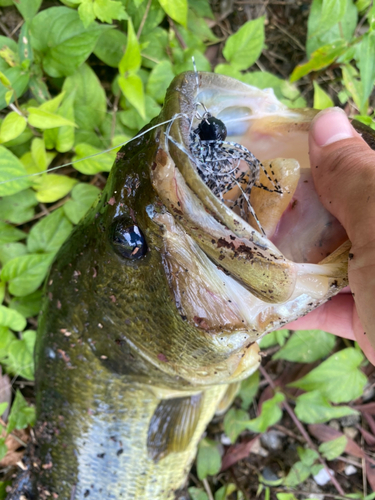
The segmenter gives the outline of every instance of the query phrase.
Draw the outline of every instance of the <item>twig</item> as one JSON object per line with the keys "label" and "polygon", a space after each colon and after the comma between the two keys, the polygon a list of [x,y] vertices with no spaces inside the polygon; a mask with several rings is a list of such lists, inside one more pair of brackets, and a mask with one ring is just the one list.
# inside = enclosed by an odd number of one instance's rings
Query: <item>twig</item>
{"label": "twig", "polygon": [[146,20],[149,12],[152,0],[149,0],[148,2],[143,16],[139,27],[136,35],[138,40],[139,40],[140,37]]}
{"label": "twig", "polygon": [[13,36],[17,31],[24,23],[24,22],[23,18],[12,31],[10,34],[10,37],[14,37]]}
{"label": "twig", "polygon": [[214,498],[211,491],[209,484],[206,478],[202,480],[202,482],[206,491],[207,495],[209,500],[214,500]]}
{"label": "twig", "polygon": [[3,32],[4,32],[7,37],[12,38],[10,33],[4,23],[0,20],[0,27]]}
{"label": "twig", "polygon": [[[361,460],[362,464],[362,471],[363,491],[363,496],[366,497],[367,495],[367,478],[366,463],[366,459],[365,455],[364,455]],[[364,439],[362,434],[361,437],[361,449],[364,450]]]}
{"label": "twig", "polygon": [[[282,404],[292,419],[298,429],[310,447],[312,449],[318,453],[318,460],[323,466],[331,480],[336,489],[340,495],[345,496],[345,493],[336,479],[331,473],[328,466],[319,453],[307,432],[301,423],[296,416],[293,410],[285,399]],[[276,387],[273,381],[265,370],[261,365],[259,369],[264,378],[268,381],[272,389],[276,390]]]}
{"label": "twig", "polygon": [[168,21],[170,25],[176,36],[176,38],[178,41],[182,49],[184,49],[184,50],[188,48],[184,40],[181,35],[178,31],[172,19],[168,16]]}
{"label": "twig", "polygon": [[273,18],[271,22],[273,24],[284,34],[290,38],[303,52],[305,52],[305,48],[297,38],[296,38],[285,29],[281,26],[279,25],[277,21]]}
{"label": "twig", "polygon": [[12,110],[21,116],[24,117],[23,113],[12,103],[10,103],[9,106]]}

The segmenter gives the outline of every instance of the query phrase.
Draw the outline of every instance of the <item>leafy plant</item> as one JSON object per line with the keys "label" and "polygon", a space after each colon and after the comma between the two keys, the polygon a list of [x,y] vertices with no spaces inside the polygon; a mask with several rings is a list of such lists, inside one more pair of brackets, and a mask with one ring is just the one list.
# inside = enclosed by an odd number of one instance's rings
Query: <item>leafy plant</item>
{"label": "leafy plant", "polygon": [[[260,88],[271,88],[282,102],[291,107],[301,107],[307,104],[297,85],[306,84],[312,89],[314,106],[322,110],[334,103],[349,104],[360,113],[357,118],[374,128],[373,111],[368,105],[375,78],[375,6],[368,0],[313,0],[308,20],[305,60],[294,69],[289,80],[254,66],[266,47],[265,15],[249,20],[231,35],[223,38],[219,31],[211,30],[215,17],[207,0],[63,0],[52,3],[39,0],[0,0],[0,6],[18,15],[21,26],[14,36],[0,36],[0,261],[0,361],[5,371],[30,381],[34,379],[33,348],[35,341],[35,318],[41,307],[41,287],[53,259],[72,230],[86,215],[104,184],[104,175],[111,170],[117,149],[160,112],[166,90],[175,75],[192,68],[193,55],[198,69],[228,75]],[[232,408],[224,418],[224,430],[233,443],[242,431],[259,435],[278,422],[289,399],[289,387],[297,387],[306,391],[295,398],[295,413],[304,423],[318,423],[356,413],[348,404],[362,394],[366,379],[360,368],[364,358],[356,349],[350,348],[331,354],[335,346],[335,337],[322,331],[296,332],[281,330],[261,339],[262,350],[282,346],[272,357],[279,362],[313,363],[325,359],[320,365],[286,389],[280,387],[273,397],[265,401],[258,417],[250,418],[249,409],[256,398],[260,380],[258,372],[242,383],[239,395],[242,408]],[[34,411],[18,390],[0,444],[0,457],[6,453],[5,439],[8,434],[33,423]],[[205,481],[221,468],[221,455],[217,441],[206,438],[200,444],[197,462],[198,478]],[[301,450],[300,457],[285,479],[284,485],[296,485],[318,468],[314,450]],[[319,452],[329,460],[343,453],[344,439],[320,445]],[[235,493],[239,499],[242,494],[232,482],[216,488],[215,500],[222,500]],[[214,67],[206,52],[209,45],[219,45],[220,54]],[[199,486],[188,489],[193,499],[205,500],[207,493]],[[294,494],[277,492],[277,500],[294,500]],[[323,77],[332,79],[329,87]],[[6,408],[0,402],[0,414]],[[332,84],[338,95],[332,95]],[[361,31],[357,26],[361,15]]]}

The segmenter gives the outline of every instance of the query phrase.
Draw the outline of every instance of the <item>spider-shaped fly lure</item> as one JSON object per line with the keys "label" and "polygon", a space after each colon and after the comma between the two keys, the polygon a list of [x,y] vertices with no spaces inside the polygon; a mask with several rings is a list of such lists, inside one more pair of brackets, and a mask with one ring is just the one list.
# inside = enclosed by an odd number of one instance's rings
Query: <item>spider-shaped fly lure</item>
{"label": "spider-shaped fly lure", "polygon": [[[190,151],[195,157],[199,175],[213,193],[232,208],[239,206],[241,218],[246,216],[245,205],[256,221],[261,233],[266,235],[250,203],[250,194],[253,187],[260,188],[270,192],[282,194],[282,190],[276,178],[272,179],[260,161],[246,148],[240,144],[234,142],[226,141],[227,131],[225,124],[209,112],[203,104],[199,103],[205,109],[202,116],[197,110],[196,117],[201,120],[197,128],[190,133]],[[223,199],[224,194],[232,190],[236,185],[242,194],[234,201]],[[273,185],[275,189],[270,189],[258,181],[261,167],[268,179]],[[241,159],[248,165],[247,171],[240,172],[239,168]],[[273,177],[275,172],[271,171]]]}

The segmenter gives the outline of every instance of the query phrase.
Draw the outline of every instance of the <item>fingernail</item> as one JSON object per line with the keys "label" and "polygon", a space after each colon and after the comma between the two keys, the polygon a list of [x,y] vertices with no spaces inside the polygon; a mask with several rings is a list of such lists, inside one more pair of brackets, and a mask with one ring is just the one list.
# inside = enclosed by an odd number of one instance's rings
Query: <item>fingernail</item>
{"label": "fingernail", "polygon": [[318,113],[314,119],[311,126],[311,133],[315,142],[320,148],[328,145],[354,136],[354,131],[345,113],[342,109],[336,107],[334,108],[329,108]]}

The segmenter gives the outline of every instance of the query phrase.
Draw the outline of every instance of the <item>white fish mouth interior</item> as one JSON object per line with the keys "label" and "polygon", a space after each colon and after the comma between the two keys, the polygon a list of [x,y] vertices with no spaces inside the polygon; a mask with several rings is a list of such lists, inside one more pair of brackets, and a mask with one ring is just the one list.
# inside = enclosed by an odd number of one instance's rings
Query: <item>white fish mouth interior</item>
{"label": "white fish mouth interior", "polygon": [[[227,140],[244,146],[263,163],[276,158],[294,158],[300,165],[301,178],[292,202],[281,218],[275,233],[269,238],[288,259],[301,263],[318,263],[326,257],[347,240],[345,231],[335,218],[328,213],[320,202],[313,185],[308,152],[308,130],[311,117],[306,118],[297,110],[291,110],[277,100],[272,89],[261,90],[243,84],[243,88],[230,91],[219,88],[201,89],[197,96],[197,102],[203,104],[212,115],[223,121],[227,128]],[[200,120],[195,118],[192,129],[198,126]],[[198,105],[199,112],[204,110]],[[254,229],[260,229],[253,224]]]}

